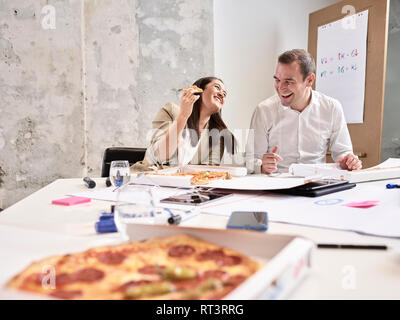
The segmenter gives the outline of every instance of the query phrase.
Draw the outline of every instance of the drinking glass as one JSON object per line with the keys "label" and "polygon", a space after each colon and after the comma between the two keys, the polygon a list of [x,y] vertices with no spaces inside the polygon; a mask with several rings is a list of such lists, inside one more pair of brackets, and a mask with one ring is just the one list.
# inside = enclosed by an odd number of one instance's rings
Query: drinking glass
{"label": "drinking glass", "polygon": [[111,162],[110,171],[109,176],[110,174],[110,180],[113,186],[119,188],[129,183],[130,179],[130,170],[129,161],[119,160],[117,161],[113,161]]}

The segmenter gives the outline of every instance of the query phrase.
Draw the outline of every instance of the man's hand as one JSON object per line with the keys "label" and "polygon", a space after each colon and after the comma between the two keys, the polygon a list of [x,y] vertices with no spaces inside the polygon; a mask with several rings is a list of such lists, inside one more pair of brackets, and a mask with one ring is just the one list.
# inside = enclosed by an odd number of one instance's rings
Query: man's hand
{"label": "man's hand", "polygon": [[362,167],[362,162],[358,158],[356,155],[350,153],[343,157],[339,157],[338,160],[338,162],[340,166],[342,169],[351,171],[356,170],[360,170]]}
{"label": "man's hand", "polygon": [[263,155],[261,172],[266,174],[270,174],[277,171],[277,164],[278,162],[284,160],[276,153],[278,150],[278,146],[275,146],[272,151],[273,152],[269,153]]}

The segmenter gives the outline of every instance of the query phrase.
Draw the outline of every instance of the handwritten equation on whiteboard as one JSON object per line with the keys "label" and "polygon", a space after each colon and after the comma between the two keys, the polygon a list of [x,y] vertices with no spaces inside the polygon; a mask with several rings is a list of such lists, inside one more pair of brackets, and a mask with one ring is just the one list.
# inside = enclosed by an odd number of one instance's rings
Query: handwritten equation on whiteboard
{"label": "handwritten equation on whiteboard", "polygon": [[350,16],[352,23],[348,25],[349,17],[325,25],[318,28],[317,59],[316,90],[341,101],[347,123],[362,123],[364,115],[365,80],[366,70],[367,39],[368,25],[368,10]]}
{"label": "handwritten equation on whiteboard", "polygon": [[320,78],[325,78],[337,74],[344,74],[348,72],[357,72],[359,69],[359,67],[356,59],[350,59],[358,57],[359,53],[359,49],[354,49],[348,53],[340,52],[334,57],[329,58],[325,57],[321,58],[319,62],[323,67],[320,68]]}

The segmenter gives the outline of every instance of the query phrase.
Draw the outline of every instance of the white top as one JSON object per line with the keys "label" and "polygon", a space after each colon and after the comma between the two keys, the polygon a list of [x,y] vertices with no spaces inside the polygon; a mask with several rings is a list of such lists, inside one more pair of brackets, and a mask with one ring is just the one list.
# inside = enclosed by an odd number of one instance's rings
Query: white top
{"label": "white top", "polygon": [[[197,145],[193,146],[191,143],[189,131],[190,130],[184,129],[180,135],[177,150],[171,158],[167,161],[172,165],[177,165],[181,166],[189,164],[212,164],[216,165],[220,164],[220,159],[219,148],[214,148],[210,160],[209,141],[209,129],[204,129],[201,134]],[[160,139],[159,139],[147,149],[146,158],[147,162],[157,162],[159,158],[158,150]]]}
{"label": "white top", "polygon": [[[209,124],[207,123],[206,128],[201,133],[198,143],[194,146],[191,143],[189,129],[185,128],[181,133],[178,140],[178,144],[176,152],[172,155],[170,159],[162,164],[168,163],[171,165],[202,164],[208,164],[219,165],[221,157],[221,149],[219,140],[211,150],[209,146]],[[159,146],[161,139],[168,131],[179,113],[180,107],[172,103],[167,103],[159,111],[152,122],[152,135],[151,142],[146,151],[144,162],[145,164],[149,165],[162,162],[159,159]]]}
{"label": "white top", "polygon": [[312,98],[310,104],[301,112],[282,105],[277,94],[260,103],[254,112],[251,122],[249,135],[246,147],[246,164],[249,173],[260,173],[263,155],[272,152],[273,146],[279,146],[278,153],[283,159],[278,165],[278,172],[287,172],[291,163],[326,163],[326,154],[329,148],[335,162],[339,157],[353,152],[351,141],[341,104],[336,100],[316,91],[312,91]]}

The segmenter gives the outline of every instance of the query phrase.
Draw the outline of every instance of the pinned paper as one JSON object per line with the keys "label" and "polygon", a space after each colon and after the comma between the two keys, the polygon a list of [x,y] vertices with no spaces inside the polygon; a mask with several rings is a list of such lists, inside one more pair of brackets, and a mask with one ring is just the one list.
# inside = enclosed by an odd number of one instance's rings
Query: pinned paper
{"label": "pinned paper", "polygon": [[361,202],[355,202],[349,203],[342,205],[345,206],[355,208],[368,208],[376,206],[379,204],[379,201],[365,201]]}

